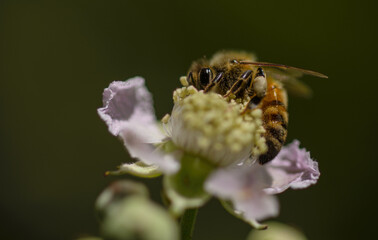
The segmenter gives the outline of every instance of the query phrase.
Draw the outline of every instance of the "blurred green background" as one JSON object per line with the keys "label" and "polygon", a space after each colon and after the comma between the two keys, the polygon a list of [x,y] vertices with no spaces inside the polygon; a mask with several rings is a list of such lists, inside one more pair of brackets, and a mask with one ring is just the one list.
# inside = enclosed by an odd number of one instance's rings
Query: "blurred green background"
{"label": "blurred green background", "polygon": [[[378,132],[377,92],[378,82],[375,72],[377,60],[377,7],[373,1],[301,1],[297,0],[275,1],[72,1],[13,1],[0,2],[0,147],[1,185],[0,212],[1,220],[0,239],[71,239],[84,234],[97,234],[98,227],[93,208],[96,197],[115,177],[104,178],[103,173],[130,159],[119,141],[108,133],[107,128],[97,115],[96,109],[102,106],[102,91],[112,80],[121,80],[138,75],[146,77],[148,89],[153,93],[157,117],[160,118],[172,108],[172,92],[179,84],[178,78],[185,74],[192,61],[204,55],[210,56],[219,49],[241,49],[255,52],[261,61],[269,61],[316,70],[329,76],[328,80],[307,77],[303,79],[315,91],[312,100],[290,98],[289,110],[290,114],[289,141],[298,138],[319,163],[322,175],[318,184],[306,190],[298,191],[290,190],[280,195],[281,213],[277,220],[294,225],[305,232],[310,239],[364,239],[376,235],[377,193],[377,166],[376,147]],[[250,229],[248,225],[226,213],[217,201],[213,201],[200,210],[194,239],[245,239]],[[160,179],[146,181],[155,200],[159,199],[161,184]]]}

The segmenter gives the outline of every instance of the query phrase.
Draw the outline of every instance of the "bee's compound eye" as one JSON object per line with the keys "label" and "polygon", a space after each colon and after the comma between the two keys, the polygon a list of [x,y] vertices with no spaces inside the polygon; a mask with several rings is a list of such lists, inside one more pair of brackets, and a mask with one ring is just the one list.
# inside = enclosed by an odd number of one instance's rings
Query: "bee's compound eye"
{"label": "bee's compound eye", "polygon": [[200,83],[202,86],[207,86],[212,78],[213,76],[212,72],[210,68],[202,68],[199,73],[199,77]]}

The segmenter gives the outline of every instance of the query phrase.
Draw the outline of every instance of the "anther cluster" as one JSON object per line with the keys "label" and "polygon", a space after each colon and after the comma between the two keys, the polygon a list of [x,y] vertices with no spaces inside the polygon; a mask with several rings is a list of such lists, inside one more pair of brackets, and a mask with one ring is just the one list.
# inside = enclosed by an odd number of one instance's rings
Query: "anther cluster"
{"label": "anther cluster", "polygon": [[169,132],[174,143],[179,147],[188,152],[199,155],[219,166],[224,166],[246,160],[252,155],[256,156],[266,151],[265,139],[261,135],[264,130],[262,126],[262,114],[260,109],[241,114],[246,101],[236,101],[233,99],[225,99],[221,95],[214,93],[204,93],[191,86],[185,87],[185,83],[183,87],[178,89],[174,92],[173,97],[175,105],[169,119],[164,119],[168,126]]}

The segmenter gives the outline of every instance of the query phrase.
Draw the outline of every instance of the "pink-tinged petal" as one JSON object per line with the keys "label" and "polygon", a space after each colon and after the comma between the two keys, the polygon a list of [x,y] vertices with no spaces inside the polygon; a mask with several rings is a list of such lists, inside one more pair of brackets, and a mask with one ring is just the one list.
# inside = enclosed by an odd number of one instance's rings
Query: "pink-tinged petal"
{"label": "pink-tinged petal", "polygon": [[145,142],[145,137],[144,132],[142,132],[136,127],[132,125],[134,124],[129,124],[118,134],[123,141],[125,146],[129,152],[132,157],[137,158],[147,165],[157,165],[161,171],[167,174],[172,174],[178,171],[180,165],[173,154],[168,154],[164,152],[159,150],[152,144]]}
{"label": "pink-tinged petal", "polygon": [[270,217],[274,217],[278,216],[279,212],[279,205],[278,201],[276,197],[272,195],[265,194],[257,195],[257,194],[249,198],[244,201],[238,201],[234,203],[234,209],[243,212],[243,218],[247,221],[253,221],[255,220],[260,221]]}
{"label": "pink-tinged petal", "polygon": [[167,154],[161,151],[157,150],[153,143],[158,143],[162,142],[165,136],[159,128],[155,116],[153,106],[152,97],[145,86],[144,78],[136,77],[125,81],[116,81],[112,83],[104,90],[103,97],[103,107],[98,109],[98,113],[108,126],[111,133],[116,136],[120,137],[123,141],[125,146],[133,158],[137,158],[147,165],[154,165],[158,166],[160,170],[168,174],[176,172],[179,168],[179,164],[172,154]]}
{"label": "pink-tinged petal", "polygon": [[108,126],[111,133],[116,136],[126,127],[133,122],[133,126],[144,130],[144,136],[143,141],[151,143],[154,142],[160,142],[164,137],[163,133],[160,130],[157,125],[153,107],[152,97],[145,86],[145,82],[143,78],[139,77],[135,77],[126,81],[114,81],[103,91],[103,107],[98,109],[98,113]]}
{"label": "pink-tinged petal", "polygon": [[298,189],[305,188],[311,185],[316,183],[320,175],[318,167],[318,163],[312,160],[309,153],[304,149],[299,148],[300,142],[296,140],[294,142],[287,146],[282,149],[275,159],[268,163],[264,165],[264,166],[271,176],[273,181],[271,187],[267,188],[265,191],[270,194],[276,194],[284,191],[289,188]]}
{"label": "pink-tinged petal", "polygon": [[233,204],[235,211],[243,217],[247,221],[260,220],[278,215],[278,211],[279,209],[277,200],[274,196],[268,195],[264,192],[264,189],[271,185],[271,179],[265,168],[258,165],[254,165],[250,167],[242,166],[244,167],[236,167],[216,170],[208,179],[205,184],[206,190],[216,196],[224,200],[230,200]]}

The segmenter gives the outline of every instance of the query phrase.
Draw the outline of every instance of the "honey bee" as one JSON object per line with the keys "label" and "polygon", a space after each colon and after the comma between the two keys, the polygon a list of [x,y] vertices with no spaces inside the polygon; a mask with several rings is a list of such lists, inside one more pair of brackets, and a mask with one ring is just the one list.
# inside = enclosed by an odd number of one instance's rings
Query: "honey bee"
{"label": "honey bee", "polygon": [[286,141],[288,124],[288,116],[287,109],[288,103],[286,90],[297,95],[305,97],[311,95],[311,89],[296,79],[305,74],[327,79],[327,76],[317,72],[289,66],[264,62],[256,62],[254,55],[246,52],[222,51],[217,53],[209,60],[203,58],[192,63],[187,76],[188,83],[196,88],[205,92],[215,92],[227,98],[231,93],[237,98],[245,99],[246,96],[250,98],[242,114],[253,109],[261,109],[263,113],[263,126],[265,130],[263,134],[268,148],[267,152],[257,157],[260,164],[264,164],[274,159],[279,152]]}

